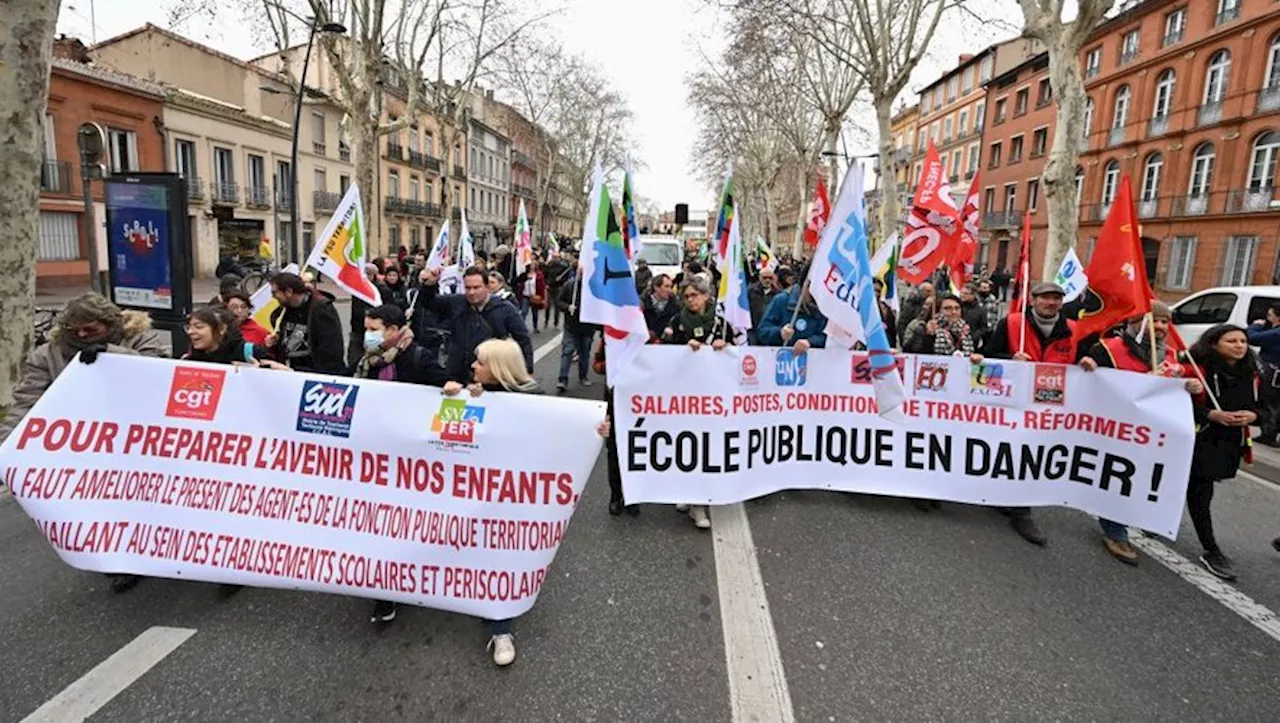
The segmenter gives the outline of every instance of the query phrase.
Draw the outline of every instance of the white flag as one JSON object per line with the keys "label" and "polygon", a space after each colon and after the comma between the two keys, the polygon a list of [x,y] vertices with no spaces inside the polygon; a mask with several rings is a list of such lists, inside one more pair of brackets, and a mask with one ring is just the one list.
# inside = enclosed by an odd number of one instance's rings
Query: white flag
{"label": "white flag", "polygon": [[1070,248],[1065,256],[1053,282],[1063,288],[1065,293],[1064,302],[1071,302],[1078,298],[1086,289],[1088,282],[1084,267],[1077,255],[1074,248]]}
{"label": "white flag", "polygon": [[459,239],[459,257],[458,264],[462,272],[476,264],[476,258],[472,238],[470,233],[466,216],[466,211],[464,207],[460,212],[461,216],[461,231]]}
{"label": "white flag", "polygon": [[433,246],[426,262],[426,268],[433,269],[441,269],[448,265],[450,253],[449,222],[447,219],[441,227],[436,240]]}

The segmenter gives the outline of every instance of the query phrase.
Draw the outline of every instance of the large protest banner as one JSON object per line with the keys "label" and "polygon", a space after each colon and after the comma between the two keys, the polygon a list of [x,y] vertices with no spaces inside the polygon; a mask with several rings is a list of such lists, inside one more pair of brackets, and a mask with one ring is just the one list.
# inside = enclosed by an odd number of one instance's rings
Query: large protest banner
{"label": "large protest banner", "polygon": [[990,361],[975,365],[963,357],[903,356],[897,361],[909,395],[904,409],[908,422],[902,426],[878,417],[867,355],[828,348],[795,355],[792,350],[750,347],[692,351],[685,347],[645,347],[631,375],[614,390],[624,494],[628,502],[732,503],[786,489],[825,489],[1002,506],[1065,505],[1173,537],[1181,516],[1194,436],[1190,398],[1181,381],[1112,370],[1091,372],[1059,365]]}
{"label": "large protest banner", "polygon": [[595,428],[604,417],[604,403],[502,393],[449,397],[430,387],[104,354],[92,366],[73,361],[0,449],[4,481],[64,561],[79,569],[327,592],[391,600],[497,619],[516,617],[532,607],[601,447]]}

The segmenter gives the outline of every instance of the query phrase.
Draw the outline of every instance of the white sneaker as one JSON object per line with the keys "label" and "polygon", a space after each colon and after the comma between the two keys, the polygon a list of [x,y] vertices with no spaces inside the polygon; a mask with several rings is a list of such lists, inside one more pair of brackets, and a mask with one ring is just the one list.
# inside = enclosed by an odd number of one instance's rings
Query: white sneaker
{"label": "white sneaker", "polygon": [[494,663],[499,666],[506,666],[511,664],[516,659],[516,653],[513,636],[509,634],[492,636],[486,649],[492,648],[493,658]]}
{"label": "white sneaker", "polygon": [[711,521],[708,514],[708,508],[705,506],[693,506],[689,514],[697,528],[702,529],[707,529],[711,528]]}
{"label": "white sneaker", "polygon": [[688,512],[691,506],[687,504],[676,504],[675,508],[677,512]]}

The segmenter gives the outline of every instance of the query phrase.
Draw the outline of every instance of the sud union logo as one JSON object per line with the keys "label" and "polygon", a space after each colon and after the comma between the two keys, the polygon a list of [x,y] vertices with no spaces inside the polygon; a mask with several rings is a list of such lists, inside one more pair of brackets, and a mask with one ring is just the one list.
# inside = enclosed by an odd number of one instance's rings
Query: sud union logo
{"label": "sud union logo", "polygon": [[359,387],[352,385],[315,381],[306,381],[300,398],[296,431],[346,438],[349,437]]}

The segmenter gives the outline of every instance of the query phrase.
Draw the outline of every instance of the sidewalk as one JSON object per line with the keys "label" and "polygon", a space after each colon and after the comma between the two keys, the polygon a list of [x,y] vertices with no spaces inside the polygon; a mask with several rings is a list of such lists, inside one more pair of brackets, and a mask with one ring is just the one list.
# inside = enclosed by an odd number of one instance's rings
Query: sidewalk
{"label": "sidewalk", "polygon": [[[1253,465],[1243,465],[1244,470],[1275,484],[1280,485],[1280,449],[1275,448],[1260,444],[1254,443],[1252,447],[1254,459]],[[1257,429],[1251,428],[1251,432]]]}
{"label": "sidewalk", "polygon": [[[71,286],[42,289],[36,290],[35,305],[43,308],[61,308],[67,301],[92,290],[86,283],[82,286]],[[193,280],[192,295],[195,307],[206,305],[218,292],[218,280],[209,278],[200,278]],[[322,283],[320,289],[333,295],[337,303],[349,303],[351,294],[332,283]]]}

